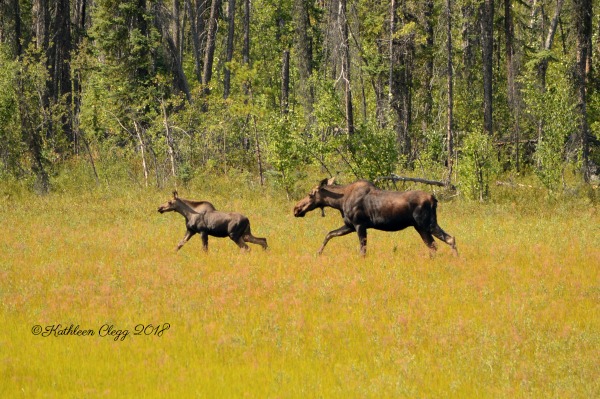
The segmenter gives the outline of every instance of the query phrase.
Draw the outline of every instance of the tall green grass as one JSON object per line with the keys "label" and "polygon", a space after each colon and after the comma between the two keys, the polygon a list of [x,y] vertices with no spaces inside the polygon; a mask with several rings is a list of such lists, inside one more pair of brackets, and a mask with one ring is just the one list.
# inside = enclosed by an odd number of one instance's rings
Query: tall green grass
{"label": "tall green grass", "polygon": [[[441,202],[438,208],[439,225],[457,238],[460,257],[452,257],[449,247],[441,243],[434,260],[414,230],[391,233],[369,231],[367,258],[360,258],[355,234],[331,240],[321,257],[315,255],[327,231],[342,226],[338,211],[327,210],[325,219],[315,212],[296,220],[291,211],[293,204],[284,195],[235,180],[219,179],[180,189],[180,196],[212,201],[220,210],[235,210],[249,216],[254,234],[269,239],[269,251],[251,244],[252,252],[242,254],[231,240],[210,238],[208,254],[201,251],[201,242],[196,236],[178,252],[173,251],[185,232],[184,218],[174,213],[160,215],[155,210],[171,193],[138,187],[67,189],[40,198],[21,191],[2,192],[0,248],[0,397],[361,397],[573,397],[590,398],[600,396],[600,220],[597,207],[582,200],[550,203],[544,199],[513,198],[498,204],[481,204],[461,201]],[[34,325],[46,326],[58,324],[95,330],[95,336],[37,336],[31,333]],[[97,331],[104,323],[130,332],[123,341],[97,335]],[[136,324],[171,325],[160,335],[133,335]]]}

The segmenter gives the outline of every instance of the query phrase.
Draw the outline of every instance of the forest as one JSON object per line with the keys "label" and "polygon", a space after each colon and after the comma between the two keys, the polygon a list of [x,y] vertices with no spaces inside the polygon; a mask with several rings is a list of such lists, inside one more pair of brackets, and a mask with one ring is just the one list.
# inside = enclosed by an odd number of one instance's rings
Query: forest
{"label": "forest", "polygon": [[357,0],[1,0],[0,9],[0,178],[5,181],[23,181],[36,193],[51,192],[53,177],[74,170],[98,185],[118,178],[131,179],[144,186],[163,188],[174,182],[188,182],[198,176],[241,173],[263,184],[273,184],[289,193],[313,169],[323,175],[375,179],[396,174],[425,177],[459,189],[464,196],[485,201],[499,175],[509,180],[525,178],[551,193],[559,193],[568,186],[597,187],[600,158],[600,73],[593,63],[600,53],[598,5],[589,0],[393,0],[387,1]]}

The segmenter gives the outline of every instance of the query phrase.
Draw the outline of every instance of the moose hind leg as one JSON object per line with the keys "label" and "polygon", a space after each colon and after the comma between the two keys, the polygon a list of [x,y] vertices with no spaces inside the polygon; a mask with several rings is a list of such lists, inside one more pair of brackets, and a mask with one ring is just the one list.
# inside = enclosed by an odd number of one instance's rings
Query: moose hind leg
{"label": "moose hind leg", "polygon": [[256,237],[252,235],[251,230],[249,225],[242,238],[246,242],[248,242],[262,246],[265,251],[268,247],[266,238]]}
{"label": "moose hind leg", "polygon": [[436,255],[437,247],[434,241],[432,234],[427,231],[417,228],[416,229],[417,231],[420,235],[423,241],[427,246],[430,250],[430,257],[432,258]]}
{"label": "moose hind leg", "polygon": [[451,236],[444,231],[436,224],[436,225],[433,229],[432,234],[439,239],[449,245],[452,249],[453,252],[457,257],[458,253],[456,246],[456,242],[455,238]]}
{"label": "moose hind leg", "polygon": [[248,242],[262,246],[264,250],[268,249],[267,241],[266,238],[256,237],[250,234],[247,234],[243,236],[243,241]]}
{"label": "moose hind leg", "polygon": [[[250,251],[250,249],[245,242],[243,238],[243,237],[238,238],[240,239],[234,240],[240,249],[246,251]],[[232,239],[233,241],[233,238]]]}

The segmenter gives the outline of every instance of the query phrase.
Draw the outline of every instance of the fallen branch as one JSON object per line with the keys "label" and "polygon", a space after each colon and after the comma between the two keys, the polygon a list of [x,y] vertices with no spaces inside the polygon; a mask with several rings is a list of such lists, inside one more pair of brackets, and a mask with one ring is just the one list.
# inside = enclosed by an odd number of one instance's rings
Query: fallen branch
{"label": "fallen branch", "polygon": [[392,174],[391,176],[379,177],[374,181],[376,182],[384,180],[390,180],[395,183],[399,181],[404,182],[413,182],[443,187],[447,187],[454,190],[457,188],[454,185],[440,181],[425,179],[421,178],[405,177]]}
{"label": "fallen branch", "polygon": [[496,185],[499,186],[505,186],[515,188],[535,188],[535,187],[531,185],[519,184],[521,183],[508,182],[496,181]]}

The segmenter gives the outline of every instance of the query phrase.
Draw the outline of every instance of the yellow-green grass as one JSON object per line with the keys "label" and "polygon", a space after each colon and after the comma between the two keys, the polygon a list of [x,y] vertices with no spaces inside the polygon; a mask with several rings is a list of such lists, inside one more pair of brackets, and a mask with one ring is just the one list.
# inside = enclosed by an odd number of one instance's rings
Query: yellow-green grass
{"label": "yellow-green grass", "polygon": [[[177,253],[173,250],[185,232],[184,219],[175,213],[159,215],[155,209],[170,193],[135,188],[74,193],[5,196],[0,211],[1,228],[0,239],[0,397],[285,397],[433,397],[486,397],[583,398],[600,397],[600,220],[597,207],[579,201],[574,205],[518,202],[513,204],[487,205],[457,201],[439,203],[439,225],[457,238],[460,257],[453,257],[448,246],[441,244],[434,260],[413,229],[392,233],[369,231],[367,258],[360,258],[356,234],[331,240],[321,257],[315,254],[326,232],[342,225],[338,211],[328,210],[324,219],[318,211],[296,220],[291,211],[293,204],[277,194],[233,185],[238,191],[229,195],[215,187],[180,191],[180,196],[212,200],[219,209],[240,211],[250,217],[254,234],[269,239],[269,251],[253,245],[251,253],[241,253],[231,240],[211,238],[207,254],[196,236]],[[94,336],[41,336],[32,334],[32,327],[58,325],[94,330]],[[122,340],[98,336],[99,329],[106,324],[130,333]],[[171,326],[159,335],[134,335],[137,325]]]}

